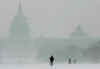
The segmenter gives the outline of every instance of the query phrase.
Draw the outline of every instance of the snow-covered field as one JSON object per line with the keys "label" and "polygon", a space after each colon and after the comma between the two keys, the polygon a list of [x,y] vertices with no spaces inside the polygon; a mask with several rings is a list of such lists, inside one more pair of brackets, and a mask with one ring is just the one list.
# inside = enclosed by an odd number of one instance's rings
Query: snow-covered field
{"label": "snow-covered field", "polygon": [[18,65],[12,64],[1,64],[0,67],[0,69],[100,69],[100,64],[74,64],[70,65],[66,64],[56,64],[56,65],[52,67],[47,64],[16,64]]}

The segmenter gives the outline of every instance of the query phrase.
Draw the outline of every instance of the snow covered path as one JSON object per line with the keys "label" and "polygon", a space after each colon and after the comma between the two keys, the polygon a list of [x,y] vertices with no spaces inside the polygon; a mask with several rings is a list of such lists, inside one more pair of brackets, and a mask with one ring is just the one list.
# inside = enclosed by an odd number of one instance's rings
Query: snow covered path
{"label": "snow covered path", "polygon": [[51,67],[47,64],[16,64],[18,65],[12,64],[1,64],[0,67],[0,69],[100,69],[100,64],[78,64],[74,65],[62,64],[56,64],[55,66]]}

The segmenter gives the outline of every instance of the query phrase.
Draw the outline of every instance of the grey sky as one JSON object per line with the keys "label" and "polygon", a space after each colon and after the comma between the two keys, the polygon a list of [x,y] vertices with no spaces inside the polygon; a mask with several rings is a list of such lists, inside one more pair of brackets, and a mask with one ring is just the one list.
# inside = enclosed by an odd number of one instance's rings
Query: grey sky
{"label": "grey sky", "polygon": [[[22,4],[25,16],[29,17],[28,18],[28,21],[31,26],[33,32],[35,32],[43,34],[47,34],[49,36],[59,36],[68,35],[73,31],[74,31],[75,26],[77,26],[77,24],[82,24],[82,27],[85,29],[83,30],[87,32],[91,35],[100,35],[100,29],[99,31],[100,23],[100,0],[22,0]],[[8,30],[10,26],[11,21],[14,15],[15,17],[18,6],[19,0],[0,0],[0,36],[6,36],[8,32]]]}

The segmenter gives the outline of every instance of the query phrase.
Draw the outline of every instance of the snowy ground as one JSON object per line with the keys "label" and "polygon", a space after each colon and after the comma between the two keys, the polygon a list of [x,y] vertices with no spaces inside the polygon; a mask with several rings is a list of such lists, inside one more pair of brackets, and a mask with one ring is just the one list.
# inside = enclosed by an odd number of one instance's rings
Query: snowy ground
{"label": "snowy ground", "polygon": [[0,69],[100,69],[100,64],[83,64],[85,65],[81,64],[74,64],[76,65],[72,64],[74,65],[62,64],[56,64],[55,66],[51,67],[47,64],[17,64],[19,65],[11,64],[1,64],[0,67]]}

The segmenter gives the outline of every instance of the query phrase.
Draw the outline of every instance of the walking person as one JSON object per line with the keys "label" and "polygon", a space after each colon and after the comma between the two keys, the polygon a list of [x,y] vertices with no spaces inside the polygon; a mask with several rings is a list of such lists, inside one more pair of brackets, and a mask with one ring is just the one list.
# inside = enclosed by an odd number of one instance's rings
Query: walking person
{"label": "walking person", "polygon": [[73,59],[73,63],[76,64],[77,62],[77,60],[75,59]]}
{"label": "walking person", "polygon": [[72,59],[70,57],[68,60],[68,64],[72,64]]}
{"label": "walking person", "polygon": [[55,60],[53,56],[52,55],[49,59],[50,61],[50,65],[53,66],[54,64],[54,60]]}

